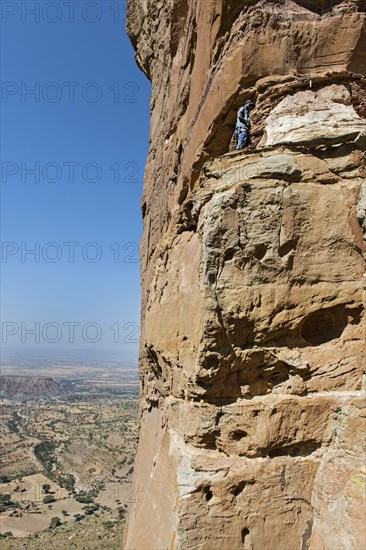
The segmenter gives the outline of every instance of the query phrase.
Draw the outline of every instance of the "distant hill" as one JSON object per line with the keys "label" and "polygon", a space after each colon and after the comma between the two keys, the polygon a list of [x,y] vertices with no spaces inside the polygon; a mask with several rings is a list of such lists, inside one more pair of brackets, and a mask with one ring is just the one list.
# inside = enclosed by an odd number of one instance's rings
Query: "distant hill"
{"label": "distant hill", "polygon": [[33,397],[40,397],[53,395],[57,395],[63,393],[63,388],[60,384],[50,377],[6,375],[0,375],[0,392],[3,397],[11,398],[16,396]]}

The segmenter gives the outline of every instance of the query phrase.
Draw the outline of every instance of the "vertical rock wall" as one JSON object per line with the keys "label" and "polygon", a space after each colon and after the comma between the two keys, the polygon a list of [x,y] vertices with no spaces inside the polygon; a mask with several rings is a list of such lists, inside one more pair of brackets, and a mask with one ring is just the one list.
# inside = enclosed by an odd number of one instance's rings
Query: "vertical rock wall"
{"label": "vertical rock wall", "polygon": [[[152,82],[151,115],[151,144],[146,170],[142,209],[144,221],[141,261],[143,293],[142,311],[140,439],[135,466],[136,502],[130,505],[125,538],[125,549],[245,550],[365,550],[365,460],[363,371],[365,360],[365,333],[363,295],[366,216],[365,155],[366,142],[365,3],[357,0],[258,1],[252,0],[128,0],[128,32],[136,51],[136,61]],[[247,99],[255,99],[250,148],[227,154],[238,107]]]}

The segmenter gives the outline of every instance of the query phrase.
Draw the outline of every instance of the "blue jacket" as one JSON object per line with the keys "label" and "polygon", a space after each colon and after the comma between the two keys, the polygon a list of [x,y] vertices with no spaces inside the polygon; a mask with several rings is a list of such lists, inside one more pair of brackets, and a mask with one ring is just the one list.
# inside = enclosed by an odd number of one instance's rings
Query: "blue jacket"
{"label": "blue jacket", "polygon": [[236,128],[248,128],[248,127],[250,123],[250,113],[248,109],[246,107],[242,106],[238,111],[237,116]]}

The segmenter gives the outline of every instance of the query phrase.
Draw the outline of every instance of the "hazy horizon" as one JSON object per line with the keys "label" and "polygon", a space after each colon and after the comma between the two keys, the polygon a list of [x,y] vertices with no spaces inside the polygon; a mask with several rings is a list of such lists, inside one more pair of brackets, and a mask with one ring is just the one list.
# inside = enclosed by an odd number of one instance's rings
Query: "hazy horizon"
{"label": "hazy horizon", "polygon": [[47,362],[55,366],[60,366],[68,364],[89,364],[98,365],[102,367],[114,363],[121,364],[125,363],[129,365],[137,368],[138,361],[134,351],[122,350],[100,349],[83,349],[37,348],[9,348],[4,354],[3,350],[0,357],[0,368],[13,363],[29,363],[39,361],[43,363]]}

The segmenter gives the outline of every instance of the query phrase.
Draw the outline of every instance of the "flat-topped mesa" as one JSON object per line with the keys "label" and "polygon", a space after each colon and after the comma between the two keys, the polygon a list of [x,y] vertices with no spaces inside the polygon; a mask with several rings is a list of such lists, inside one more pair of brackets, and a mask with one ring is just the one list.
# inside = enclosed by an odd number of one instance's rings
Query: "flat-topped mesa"
{"label": "flat-topped mesa", "polygon": [[[362,425],[364,346],[365,325],[362,299],[366,219],[365,151],[366,147],[365,12],[362,1],[303,1],[171,0],[128,0],[128,31],[136,51],[136,61],[152,82],[151,115],[151,145],[146,170],[142,206],[144,225],[141,260],[143,291],[142,304],[140,441],[135,465],[136,501],[130,505],[125,536],[125,549],[243,549],[360,550],[365,541],[362,482],[365,476]],[[251,144],[245,149],[228,153],[238,108],[249,98],[257,101],[252,113]]]}
{"label": "flat-topped mesa", "polygon": [[0,375],[0,394],[7,398],[11,398],[17,396],[27,396],[31,398],[54,395],[58,395],[64,392],[63,386],[50,377],[38,376],[8,375]]}

